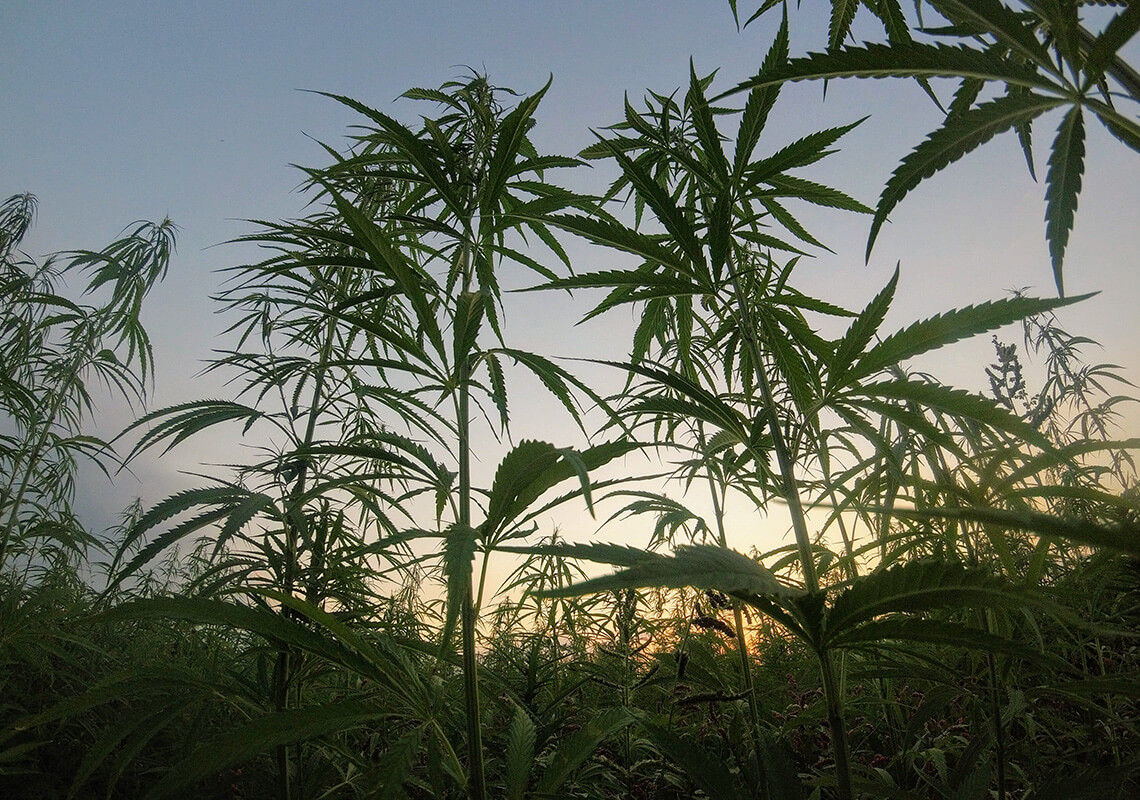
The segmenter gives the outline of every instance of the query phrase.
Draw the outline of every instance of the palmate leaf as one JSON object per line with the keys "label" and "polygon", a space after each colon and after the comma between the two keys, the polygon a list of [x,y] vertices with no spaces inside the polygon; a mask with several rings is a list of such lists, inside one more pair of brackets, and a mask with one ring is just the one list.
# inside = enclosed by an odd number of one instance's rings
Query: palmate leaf
{"label": "palmate leaf", "polygon": [[673,498],[655,492],[622,490],[610,493],[607,498],[635,498],[616,511],[606,520],[606,524],[618,519],[639,515],[650,516],[655,520],[652,541],[670,541],[678,529],[685,528],[689,529],[691,537],[698,540],[702,534],[711,533],[711,528],[704,519]]}
{"label": "palmate leaf", "polygon": [[625,708],[618,707],[591,718],[559,748],[535,789],[535,797],[561,796],[557,794],[571,777],[575,770],[597,750],[598,745],[610,736],[635,722],[636,718]]}
{"label": "palmate leaf", "polygon": [[[924,381],[898,380],[876,382],[863,385],[844,395],[843,400],[854,405],[872,405],[860,399],[876,401],[888,400],[914,404],[921,408],[980,422],[995,429],[1015,435],[1043,449],[1051,448],[1049,440],[1036,428],[992,399],[966,391]],[[877,405],[881,413],[890,414]]]}
{"label": "palmate leaf", "polygon": [[394,147],[413,166],[413,171],[398,173],[402,179],[425,181],[444,203],[452,214],[461,218],[468,212],[467,205],[456,191],[455,183],[442,167],[440,154],[434,145],[421,139],[412,131],[391,117],[348,97],[322,92],[316,92],[339,102],[366,116],[378,125],[385,142]]}
{"label": "palmate leaf", "polygon": [[661,365],[645,363],[628,363],[605,361],[596,362],[625,370],[648,379],[656,386],[674,392],[686,400],[689,413],[724,430],[735,431],[741,441],[748,441],[747,420],[737,409],[717,395],[677,371]]}
{"label": "palmate leaf", "polygon": [[260,515],[264,514],[272,518],[280,518],[284,515],[274,498],[263,493],[253,493],[231,508],[220,528],[214,543],[213,552],[214,559],[221,554],[229,540],[240,533],[248,524]]}
{"label": "palmate leaf", "polygon": [[696,133],[702,156],[701,163],[713,172],[708,177],[715,177],[716,181],[713,186],[727,184],[730,166],[723,148],[724,137],[717,130],[713,112],[705,95],[704,88],[710,81],[712,76],[704,80],[698,78],[692,57],[690,59],[690,86],[686,96],[686,105],[690,111],[693,129]]}
{"label": "palmate leaf", "polygon": [[481,528],[482,538],[489,538],[516,517],[550,486],[546,474],[560,459],[559,451],[553,444],[532,440],[524,440],[503,457],[496,470],[487,504],[486,518]]}
{"label": "palmate leaf", "polygon": [[426,718],[433,706],[430,688],[422,681],[420,673],[404,652],[385,639],[365,639],[330,614],[298,598],[271,590],[258,590],[255,594],[275,601],[295,612],[301,622],[276,613],[265,605],[249,606],[209,599],[180,597],[152,598],[120,604],[102,613],[99,617],[113,620],[146,618],[153,619],[179,619],[194,623],[215,625],[234,630],[249,631],[275,645],[285,645],[315,656],[381,686],[405,707]]}
{"label": "palmate leaf", "polygon": [[1140,450],[1140,438],[1118,440],[1081,439],[1060,447],[1036,454],[1026,454],[1012,447],[1007,453],[996,453],[995,459],[1004,463],[1009,456],[1017,462],[999,478],[996,474],[1000,469],[989,470],[995,476],[988,479],[995,493],[1001,495],[1009,491],[1030,496],[1046,496],[1055,491],[1062,497],[1068,496],[1067,492],[1077,490],[1081,492],[1080,496],[1095,503],[1106,504],[1123,508],[1136,504],[1126,497],[1111,494],[1098,487],[1053,485],[1049,482],[1041,482],[1032,479],[1055,467],[1072,465],[1091,454],[1102,454],[1110,457],[1113,451]]}
{"label": "palmate leaf", "polygon": [[313,174],[314,179],[324,183],[324,187],[331,194],[340,215],[355,237],[354,244],[367,253],[373,266],[393,282],[414,309],[419,328],[435,346],[437,352],[444,352],[443,338],[437,323],[431,299],[432,294],[438,287],[433,286],[429,277],[409,258],[388,233],[360,210],[333,186],[317,174]]}
{"label": "palmate leaf", "polygon": [[1125,513],[1140,511],[1140,507],[1134,499],[1088,486],[1040,485],[1034,484],[1009,490],[1008,496],[1012,498],[1043,500],[1051,502],[1067,500],[1077,500],[1092,505]]}
{"label": "palmate leaf", "polygon": [[[752,161],[752,155],[758,143],[771,111],[778,97],[779,91],[778,86],[766,89],[750,92],[742,113],[737,135],[733,160],[733,180],[737,183],[745,173]],[[785,7],[780,27],[763,63],[764,69],[770,69],[787,61],[789,33],[787,15]]]}
{"label": "palmate leaf", "polygon": [[138,419],[117,436],[116,440],[139,428],[148,428],[124,460],[129,461],[138,454],[165,441],[164,455],[174,447],[197,433],[224,422],[243,421],[242,434],[247,433],[256,421],[269,417],[257,409],[237,402],[221,400],[199,400],[172,406],[149,413]]}
{"label": "palmate leaf", "polygon": [[1102,524],[1079,518],[1062,517],[1026,510],[1009,511],[1001,509],[972,507],[962,508],[947,508],[907,509],[896,508],[891,512],[896,516],[914,520],[956,519],[998,526],[1010,529],[1027,531],[1041,536],[1054,538],[1080,545],[1111,549],[1133,556],[1140,556],[1140,525],[1134,522],[1130,523]]}
{"label": "palmate leaf", "polygon": [[867,44],[859,47],[847,47],[837,52],[813,53],[764,70],[717,97],[713,101],[738,93],[773,86],[792,81],[849,78],[914,77],[968,77],[1034,88],[1049,89],[1053,84],[1040,76],[1034,68],[997,54],[966,47],[911,42],[904,45]]}
{"label": "palmate leaf", "polygon": [[266,509],[273,509],[275,517],[280,514],[273,499],[236,485],[226,485],[184,491],[164,500],[142,515],[131,527],[117,551],[117,561],[153,529],[164,522],[194,509],[203,509],[198,514],[175,525],[139,550],[128,563],[114,574],[102,596],[107,597],[120,585],[164,550],[189,535],[227,519],[232,514],[236,513],[247,522]]}
{"label": "palmate leaf", "polygon": [[625,564],[627,568],[611,575],[587,580],[565,588],[541,593],[543,597],[571,597],[586,594],[648,587],[712,589],[744,599],[759,597],[789,597],[799,595],[799,590],[782,584],[773,574],[757,562],[733,550],[709,545],[685,545],[677,547],[673,557],[611,545],[574,545],[534,548],[535,552],[582,558],[603,563]]}
{"label": "palmate leaf", "polygon": [[616,415],[607,401],[603,398],[587,384],[546,357],[525,351],[508,348],[497,348],[489,353],[495,354],[500,353],[509,357],[517,364],[529,370],[543,385],[549,392],[557,398],[582,430],[586,432],[581,410],[571,390],[576,389],[590,399],[596,407],[608,415],[610,419],[616,421]]}
{"label": "palmate leaf", "polygon": [[[499,205],[505,196],[508,181],[519,173],[519,155],[526,149],[528,132],[531,126],[535,111],[553,81],[552,75],[539,91],[519,102],[511,112],[499,122],[495,143],[495,148],[484,182],[483,191],[480,199],[483,206],[481,213],[486,219],[486,224],[495,224]],[[526,170],[541,169],[524,161]]]}
{"label": "palmate leaf", "polygon": [[887,182],[876,208],[868,240],[867,251],[868,258],[882,225],[896,205],[923,180],[932,176],[1000,133],[1027,124],[1045,112],[1064,105],[1065,99],[1026,92],[1010,93],[946,119],[942,127],[931,134],[904,158]]}
{"label": "palmate leaf", "polygon": [[355,664],[363,665],[356,670],[360,675],[377,683],[405,703],[424,719],[430,717],[437,706],[434,687],[423,679],[418,666],[408,657],[402,644],[398,646],[393,639],[386,637],[367,638],[327,611],[298,597],[271,589],[262,589],[253,593],[272,599],[290,609],[311,626],[325,643],[324,648],[335,647],[334,653],[343,652],[349,660],[343,664],[351,670]]}
{"label": "palmate leaf", "polygon": [[[684,271],[703,273],[705,260],[700,236],[684,211],[679,207],[670,192],[657,181],[642,165],[624,153],[620,147],[614,146],[611,154],[621,168],[624,176],[654,213],[655,217],[664,227],[685,257],[684,263],[693,265]],[[709,185],[717,186],[716,177],[700,164],[692,163],[689,168]]]}
{"label": "palmate leaf", "polygon": [[396,800],[405,795],[403,787],[411,772],[424,738],[424,726],[418,726],[410,732],[402,736],[388,748],[378,761],[373,774],[374,784],[380,787],[375,796],[379,800]]}
{"label": "palmate leaf", "polygon": [[748,444],[751,439],[748,418],[727,404],[722,404],[717,410],[711,410],[708,406],[671,396],[659,395],[632,402],[622,409],[622,415],[638,419],[647,417],[655,421],[666,421],[674,424],[680,421],[700,421],[716,426],[718,430],[715,436],[736,443]]}
{"label": "palmate leaf", "polygon": [[654,724],[642,718],[639,722],[639,727],[659,751],[680,768],[693,784],[705,793],[707,797],[719,800],[733,800],[740,797],[736,790],[728,765],[706,753],[703,749],[692,742],[684,740],[668,729]]}
{"label": "palmate leaf", "polygon": [[993,653],[1012,657],[1044,666],[1058,675],[1073,672],[1072,666],[1062,658],[1036,649],[1023,642],[968,625],[940,620],[899,617],[887,617],[866,622],[829,640],[829,647],[842,648],[876,647],[892,641],[918,642]]}
{"label": "palmate leaf", "polygon": [[1085,147],[1084,143],[1085,133],[1081,105],[1074,105],[1063,118],[1054,142],[1048,163],[1046,201],[1046,237],[1048,242],[1056,286],[1060,295],[1064,297],[1063,278],[1063,259],[1074,220],[1084,167]]}
{"label": "palmate leaf", "polygon": [[805,179],[785,174],[768,176],[763,182],[773,189],[757,192],[758,199],[771,196],[796,199],[820,206],[863,213],[872,213],[870,208],[839,190]]}
{"label": "palmate leaf", "polygon": [[953,310],[915,323],[888,337],[863,354],[843,376],[829,377],[828,391],[834,391],[908,359],[963,339],[992,330],[1013,322],[1094,296],[1087,294],[1071,298],[1042,299],[1023,297],[1006,298]]}
{"label": "palmate leaf", "polygon": [[188,757],[173,766],[145,797],[157,799],[181,793],[189,787],[232,767],[242,764],[275,747],[312,739],[376,722],[391,715],[390,710],[356,701],[346,701],[283,711],[256,718],[242,728],[220,736],[198,748]]}
{"label": "palmate leaf", "polygon": [[882,428],[887,421],[894,422],[894,429],[907,431],[907,437],[918,436],[958,457],[965,456],[964,450],[949,433],[919,409],[893,399],[845,396],[829,406],[851,429],[877,448],[878,453],[888,453],[892,451],[892,443],[883,437]]}
{"label": "palmate leaf", "polygon": [[526,513],[540,496],[560,483],[574,477],[578,478],[582,494],[592,512],[589,472],[638,448],[638,444],[622,441],[605,443],[579,451],[557,447],[545,442],[524,440],[503,458],[496,472],[487,502],[487,516],[479,530],[480,535],[486,542],[494,542]]}
{"label": "palmate leaf", "polygon": [[1033,590],[1011,584],[1002,578],[980,569],[969,569],[959,564],[938,560],[917,560],[859,577],[846,589],[838,594],[827,610],[824,626],[824,646],[843,641],[857,629],[883,614],[896,613],[914,614],[937,609],[956,609],[974,607],[1033,607],[1046,610],[1069,620],[1075,615]]}
{"label": "palmate leaf", "polygon": [[541,285],[518,291],[533,291],[553,289],[588,289],[607,288],[621,291],[610,296],[587,315],[587,319],[597,315],[619,304],[651,300],[657,298],[682,297],[709,293],[708,286],[675,276],[671,273],[645,267],[631,270],[609,270],[586,273],[557,279]]}
{"label": "palmate leaf", "polygon": [[178,619],[194,623],[215,625],[234,630],[244,630],[255,634],[273,643],[282,643],[323,658],[361,675],[376,678],[376,673],[366,659],[332,639],[262,607],[250,607],[227,602],[198,598],[172,597],[168,598],[151,598],[120,604],[100,614],[98,618],[113,621],[135,619]]}
{"label": "palmate leaf", "polygon": [[998,0],[928,0],[943,16],[957,24],[964,25],[990,35],[1012,52],[1041,69],[1060,77],[1047,49],[1041,42],[1033,25]]}
{"label": "palmate leaf", "polygon": [[782,148],[771,156],[750,163],[745,171],[747,178],[746,187],[750,188],[766,181],[769,177],[777,175],[791,169],[808,166],[815,163],[834,151],[826,149],[843,136],[864,122],[869,117],[864,117],[851,124],[812,133]]}
{"label": "palmate leaf", "polygon": [[[633,230],[613,219],[590,217],[572,214],[546,216],[540,220],[581,236],[595,243],[614,248],[643,258],[653,264],[664,265],[691,284],[702,286],[702,293],[712,291],[713,287],[704,285],[692,268],[690,263],[662,244],[662,237],[646,235]],[[567,284],[571,277],[535,288],[576,288]]]}

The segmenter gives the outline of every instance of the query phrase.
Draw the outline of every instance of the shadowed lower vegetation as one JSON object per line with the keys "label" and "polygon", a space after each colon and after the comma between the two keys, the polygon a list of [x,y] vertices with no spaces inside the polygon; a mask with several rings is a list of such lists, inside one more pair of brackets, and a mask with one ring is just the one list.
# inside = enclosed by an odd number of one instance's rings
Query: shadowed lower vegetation
{"label": "shadowed lower vegetation", "polygon": [[[891,2],[835,4],[829,52],[791,59],[787,8],[757,76],[716,97],[713,77],[692,69],[688,87],[629,103],[577,158],[541,154],[531,137],[547,87],[524,97],[477,74],[406,94],[414,124],[347,97],[329,96],[361,116],[346,149],[326,145],[328,165],[304,170],[309,216],[253,225],[265,260],[231,268],[222,294],[229,345],[206,368],[230,376],[234,394],[147,412],[111,443],[89,434],[97,392],[142,404],[155,367],[139,309],[172,258],[174,225],[137,223],[107,249],[35,260],[19,249],[37,210],[30,194],[0,205],[0,357],[0,682],[0,789],[7,797],[384,798],[1128,798],[1140,791],[1140,534],[1132,440],[1115,433],[1131,399],[1122,368],[1086,360],[1093,343],[1062,328],[1064,307],[1084,298],[1006,296],[888,329],[901,267],[862,309],[801,291],[797,268],[826,244],[807,227],[805,207],[872,216],[872,235],[912,186],[1007,128],[1032,155],[1028,123],[1054,106],[1068,109],[1050,156],[1046,222],[1057,289],[1083,168],[1082,114],[1092,114],[1136,150],[1133,71],[1118,53],[1140,24],[1134,5],[1123,5],[1095,36],[1065,3],[923,2],[947,26],[920,30]],[[831,156],[858,121],[782,143],[765,132],[785,81],[886,75],[960,80],[944,125],[902,162],[875,209],[803,173]],[[253,457],[210,472],[154,506],[129,508],[119,527],[96,536],[73,511],[81,460],[106,471],[217,428],[231,432]],[[510,288],[591,298],[586,320],[629,306],[637,318],[625,360],[605,362],[619,391],[588,384],[565,364],[512,342]],[[977,365],[982,393],[946,386],[913,361],[971,336],[992,336],[994,363]],[[534,377],[566,414],[545,442],[512,437],[519,376]],[[550,524],[561,509],[595,513],[624,544],[585,543]],[[595,197],[564,190],[555,177],[590,160],[612,182]],[[852,18],[862,7],[884,22],[887,43],[847,47]],[[761,515],[786,519],[792,544],[765,552]],[[598,262],[572,265],[564,241],[572,235],[598,246]],[[68,298],[60,276],[86,275],[84,294]],[[926,36],[954,37],[962,46],[917,43]],[[977,102],[987,83],[1007,94]]]}

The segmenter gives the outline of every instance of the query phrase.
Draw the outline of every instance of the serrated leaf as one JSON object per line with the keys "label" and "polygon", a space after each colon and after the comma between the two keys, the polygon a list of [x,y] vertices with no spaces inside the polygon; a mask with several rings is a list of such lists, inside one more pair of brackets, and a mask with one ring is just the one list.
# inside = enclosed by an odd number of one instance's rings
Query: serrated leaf
{"label": "serrated leaf", "polygon": [[1038,593],[1020,586],[1014,586],[1004,579],[979,569],[968,569],[958,564],[937,560],[918,560],[861,576],[835,598],[827,612],[825,624],[825,642],[842,641],[853,635],[855,630],[880,615],[892,613],[918,613],[943,608],[1028,606],[1062,612],[1061,608]]}
{"label": "serrated leaf", "polygon": [[903,618],[886,618],[866,622],[828,640],[828,646],[836,648],[848,648],[879,644],[890,641],[922,642],[933,645],[943,645],[1004,655],[1043,666],[1058,675],[1074,671],[1069,663],[1058,656],[1040,651],[1025,643],[964,624],[935,619]]}
{"label": "serrated leaf", "polygon": [[[1051,448],[1050,442],[1038,429],[989,398],[966,391],[924,381],[906,380],[876,382],[864,385],[843,396],[843,401],[860,405],[860,399],[900,401],[912,403],[921,408],[981,422],[995,429],[1019,436],[1026,441],[1044,449]],[[927,431],[926,435],[936,438],[934,431]],[[917,431],[919,423],[915,422],[911,424]],[[951,448],[955,447],[948,442],[942,445]],[[888,414],[881,407],[879,413]],[[898,416],[900,422],[906,417]]]}
{"label": "serrated leaf", "polygon": [[206,508],[203,512],[177,524],[141,548],[126,565],[114,574],[103,593],[105,597],[164,550],[187,536],[227,518],[232,511],[252,495],[247,489],[235,486],[224,486],[187,490],[164,500],[143,514],[131,527],[118,549],[118,553],[126,553],[137,542],[141,540],[154,528],[166,521],[196,508]]}
{"label": "serrated leaf", "polygon": [[788,170],[811,165],[831,152],[827,148],[867,119],[866,117],[848,125],[819,131],[801,138],[782,148],[773,155],[750,164],[746,172],[749,184],[753,186],[765,181],[770,177]]}
{"label": "serrated leaf", "polygon": [[[786,174],[768,176],[763,182],[772,187],[774,191],[758,193],[760,197],[768,196],[787,197],[822,206],[861,213],[871,213],[871,209],[859,201],[840,191],[818,183]],[[785,246],[784,248],[797,253],[796,249]]]}
{"label": "serrated leaf", "polygon": [[188,757],[173,766],[145,797],[150,798],[168,797],[231,767],[242,764],[277,746],[308,740],[332,733],[358,727],[384,718],[389,712],[351,701],[289,710],[259,717],[238,730],[222,735],[200,747]]}
{"label": "serrated leaf", "polygon": [[463,292],[456,300],[456,306],[452,321],[453,327],[453,355],[454,363],[459,364],[467,360],[474,352],[487,304],[483,292]]}
{"label": "serrated leaf", "polygon": [[838,51],[850,34],[853,21],[860,4],[860,0],[831,0],[831,10],[829,22],[829,42],[828,46],[830,51]]}
{"label": "serrated leaf", "polygon": [[535,789],[536,796],[549,796],[559,792],[570,778],[575,770],[595,752],[600,743],[615,733],[633,723],[635,719],[626,709],[618,707],[592,717],[559,748]]}
{"label": "serrated leaf", "polygon": [[126,461],[130,461],[135,455],[166,440],[162,454],[169,452],[172,448],[194,435],[216,425],[233,421],[244,421],[242,433],[247,433],[254,423],[267,416],[255,408],[236,402],[220,400],[200,400],[168,407],[145,415],[129,426],[118,436],[116,440],[139,428],[149,428],[128,454]]}
{"label": "serrated leaf", "polygon": [[495,139],[495,150],[486,174],[483,198],[485,206],[481,211],[489,220],[493,219],[497,210],[486,205],[487,200],[499,204],[504,193],[509,179],[515,175],[518,170],[517,161],[527,142],[526,135],[532,124],[535,111],[552,82],[554,76],[550,76],[546,84],[537,92],[518,103],[498,124]]}
{"label": "serrated leaf", "polygon": [[[666,247],[662,246],[660,239],[636,232],[614,220],[609,220],[568,214],[551,216],[544,219],[547,223],[584,237],[596,243],[612,247],[642,257],[655,264],[663,265],[688,279],[691,284],[698,284],[697,276],[687,261]],[[539,288],[574,288],[573,278],[567,278],[547,284]]]}
{"label": "serrated leaf", "polygon": [[1084,295],[1066,299],[1059,298],[1041,299],[1022,297],[1006,298],[950,311],[913,324],[888,337],[865,353],[850,369],[845,380],[849,382],[869,376],[905,360],[965,338],[996,329],[1004,325],[1072,303],[1078,302],[1093,295]]}
{"label": "serrated leaf", "polygon": [[773,86],[792,81],[849,78],[914,77],[968,77],[1038,88],[1049,88],[1053,85],[1044,79],[1032,68],[999,55],[966,47],[912,43],[904,45],[869,44],[859,47],[847,47],[837,52],[811,53],[805,57],[793,59],[782,65],[763,71],[712,100],[716,101],[735,93]]}
{"label": "serrated leaf", "polygon": [[[734,181],[738,181],[751,162],[753,153],[759,141],[771,110],[778,96],[778,89],[769,89],[750,92],[742,113],[736,139],[733,163],[733,171]],[[764,66],[767,70],[786,62],[788,54],[788,29],[787,14],[785,8],[779,30],[765,59]]]}
{"label": "serrated leaf", "polygon": [[999,42],[1039,68],[1056,75],[1057,71],[1050,57],[1048,49],[1041,43],[1032,24],[997,0],[930,0],[931,4],[944,16],[957,24],[969,26],[992,36]]}
{"label": "serrated leaf", "polygon": [[507,800],[524,800],[530,772],[533,763],[536,734],[535,725],[526,712],[520,707],[516,710],[508,731],[505,758],[506,774],[505,779],[507,795]]}
{"label": "serrated leaf", "polygon": [[843,385],[843,376],[855,359],[866,347],[877,333],[893,300],[899,276],[899,265],[896,269],[887,284],[866,307],[853,322],[837,345],[834,358],[829,366],[828,382]]}
{"label": "serrated leaf", "polygon": [[374,773],[374,779],[379,788],[375,797],[379,800],[395,800],[404,795],[404,785],[412,771],[412,767],[422,744],[424,731],[422,727],[418,727],[393,742],[378,760]]}
{"label": "serrated leaf", "polygon": [[472,566],[477,547],[479,532],[469,526],[454,523],[448,527],[444,535],[443,569],[447,590],[445,618],[440,638],[442,651],[447,651],[451,646],[451,639],[465,599],[469,598],[472,590]]}
{"label": "serrated leaf", "polygon": [[[1140,5],[1133,2],[1125,4],[1124,8],[1108,22],[1093,42],[1086,57],[1084,68],[1086,78],[1085,89],[1089,88],[1104,78],[1105,74],[1111,67],[1120,49],[1131,40],[1140,29]],[[1135,99],[1135,87],[1131,93]]]}
{"label": "serrated leaf", "polygon": [[1140,526],[1134,523],[1124,524],[1101,524],[1083,519],[1055,516],[1026,510],[1010,511],[1001,509],[969,507],[971,508],[893,509],[896,516],[913,519],[958,519],[995,525],[1011,529],[1028,531],[1041,536],[1052,537],[1082,545],[1107,548],[1134,556],[1140,556]]}
{"label": "serrated leaf", "polygon": [[654,724],[646,720],[642,720],[639,725],[656,748],[680,768],[693,784],[705,793],[707,797],[719,800],[731,800],[738,797],[734,784],[732,775],[727,765],[720,760],[710,756],[699,746],[692,742],[686,741],[669,730]]}
{"label": "serrated leaf", "polygon": [[1046,178],[1046,237],[1048,242],[1056,286],[1060,295],[1064,297],[1063,280],[1063,260],[1075,214],[1081,185],[1085,156],[1083,115],[1080,105],[1074,105],[1065,116],[1060,126],[1051,150]]}
{"label": "serrated leaf", "polygon": [[615,415],[608,402],[587,384],[547,358],[536,354],[509,348],[500,348],[493,352],[507,355],[538,378],[545,388],[560,401],[585,434],[585,422],[577,401],[571,389],[576,389],[590,399],[596,408],[601,410],[611,418],[615,420]]}
{"label": "serrated leaf", "polygon": [[739,597],[787,597],[796,595],[798,590],[784,585],[769,571],[757,562],[735,551],[710,545],[685,545],[677,547],[672,557],[608,545],[577,545],[572,548],[560,548],[558,552],[564,555],[609,563],[626,564],[627,568],[611,575],[587,580],[562,589],[543,592],[542,597],[569,597],[606,591],[648,587],[713,589]]}
{"label": "serrated leaf", "polygon": [[1064,104],[1064,99],[1025,92],[1008,94],[947,118],[942,127],[932,133],[905,157],[889,179],[880,197],[868,239],[867,252],[868,259],[882,225],[896,205],[923,180],[932,176],[1000,133],[1027,124],[1037,117]]}
{"label": "serrated leaf", "polygon": [[524,440],[503,458],[496,472],[487,504],[487,516],[479,531],[486,541],[494,542],[522,518],[540,496],[560,483],[574,477],[579,479],[579,491],[567,496],[581,495],[590,507],[590,485],[588,471],[598,468],[638,448],[634,443],[622,441],[609,442],[587,448],[581,451],[555,447],[549,443]]}

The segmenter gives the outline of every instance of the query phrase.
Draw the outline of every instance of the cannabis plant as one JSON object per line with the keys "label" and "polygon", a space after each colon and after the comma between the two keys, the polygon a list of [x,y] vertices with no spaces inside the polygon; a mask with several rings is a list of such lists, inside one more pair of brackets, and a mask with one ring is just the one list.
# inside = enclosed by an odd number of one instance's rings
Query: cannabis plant
{"label": "cannabis plant", "polygon": [[[102,251],[77,251],[37,262],[18,248],[35,218],[36,198],[26,193],[8,198],[0,207],[0,323],[3,376],[0,380],[0,461],[4,466],[0,497],[0,571],[22,562],[24,574],[55,560],[71,561],[98,544],[76,517],[72,507],[76,491],[75,478],[81,463],[89,462],[106,472],[116,461],[109,444],[89,432],[100,386],[127,403],[142,402],[154,372],[150,339],[139,317],[144,298],[165,275],[175,246],[175,227],[168,219],[161,223],[139,222]],[[84,275],[87,284],[78,301],[63,295],[61,285],[66,277]]]}
{"label": "cannabis plant", "polygon": [[[1140,151],[1140,127],[1135,104],[1140,103],[1140,75],[1120,52],[1140,28],[1140,10],[1131,2],[1104,3],[1117,8],[1096,34],[1086,28],[1089,3],[1024,0],[1011,7],[998,0],[926,0],[915,5],[920,12],[927,7],[941,17],[939,26],[927,22],[920,30],[936,39],[932,44],[917,41],[898,1],[872,2],[833,0],[827,53],[815,53],[783,63],[766,63],[761,71],[726,94],[746,92],[790,81],[869,77],[949,78],[959,81],[942,125],[903,159],[885,186],[875,211],[867,248],[868,255],[889,212],[917,185],[1001,133],[1016,131],[1031,174],[1036,177],[1031,125],[1048,112],[1065,110],[1051,144],[1046,177],[1046,234],[1057,291],[1064,294],[1063,262],[1082,184],[1086,151],[1085,117],[1092,114],[1121,144]],[[890,43],[848,44],[855,15],[863,7],[881,20]],[[778,5],[767,1],[749,21]]]}

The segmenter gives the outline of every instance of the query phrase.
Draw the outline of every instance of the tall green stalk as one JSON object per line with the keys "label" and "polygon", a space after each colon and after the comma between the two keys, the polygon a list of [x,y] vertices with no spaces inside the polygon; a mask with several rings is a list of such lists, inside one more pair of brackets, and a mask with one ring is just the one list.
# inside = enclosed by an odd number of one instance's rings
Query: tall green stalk
{"label": "tall green stalk", "polygon": [[[474,588],[471,578],[472,565],[468,564],[468,574],[464,582],[467,588],[462,599],[461,616],[463,679],[467,728],[469,796],[474,800],[484,800],[486,792],[483,758],[481,707],[479,689],[476,636],[477,614],[473,597]],[[456,407],[458,458],[458,518],[459,530],[464,532],[471,529],[471,494],[470,388],[471,374],[468,358],[463,358],[457,365],[457,384]],[[465,293],[468,289],[470,279],[469,272],[465,269],[463,284]]]}
{"label": "tall green stalk", "polygon": [[[766,362],[758,335],[758,326],[751,313],[748,303],[749,295],[744,292],[735,260],[730,260],[729,264],[737,314],[740,318],[740,329],[752,356],[756,383],[768,418],[768,426],[781,476],[784,499],[787,503],[800,556],[800,565],[808,593],[819,594],[820,587],[814,561],[814,555],[795,471],[795,463],[783,434],[778,407],[775,402],[765,366]],[[836,673],[833,656],[828,649],[818,649],[817,656],[819,663],[836,770],[840,800],[853,800],[854,795],[851,783],[849,745],[842,689]]]}
{"label": "tall green stalk", "polygon": [[[299,458],[298,472],[287,502],[283,531],[286,549],[281,580],[281,591],[288,596],[293,595],[299,570],[299,549],[307,537],[303,527],[307,525],[305,510],[300,504],[305,494],[310,466],[309,456]],[[323,398],[336,328],[336,318],[329,318],[318,355],[304,431],[298,445],[299,452],[308,453],[314,444],[317,425],[323,405]],[[273,675],[273,703],[276,711],[283,712],[289,707],[289,692],[294,680],[296,654],[283,643],[277,651]],[[292,765],[289,745],[283,743],[276,746],[277,788],[279,800],[292,800],[296,795],[295,787],[302,786],[301,761],[298,757]],[[293,617],[289,608],[281,608],[284,617]]]}

